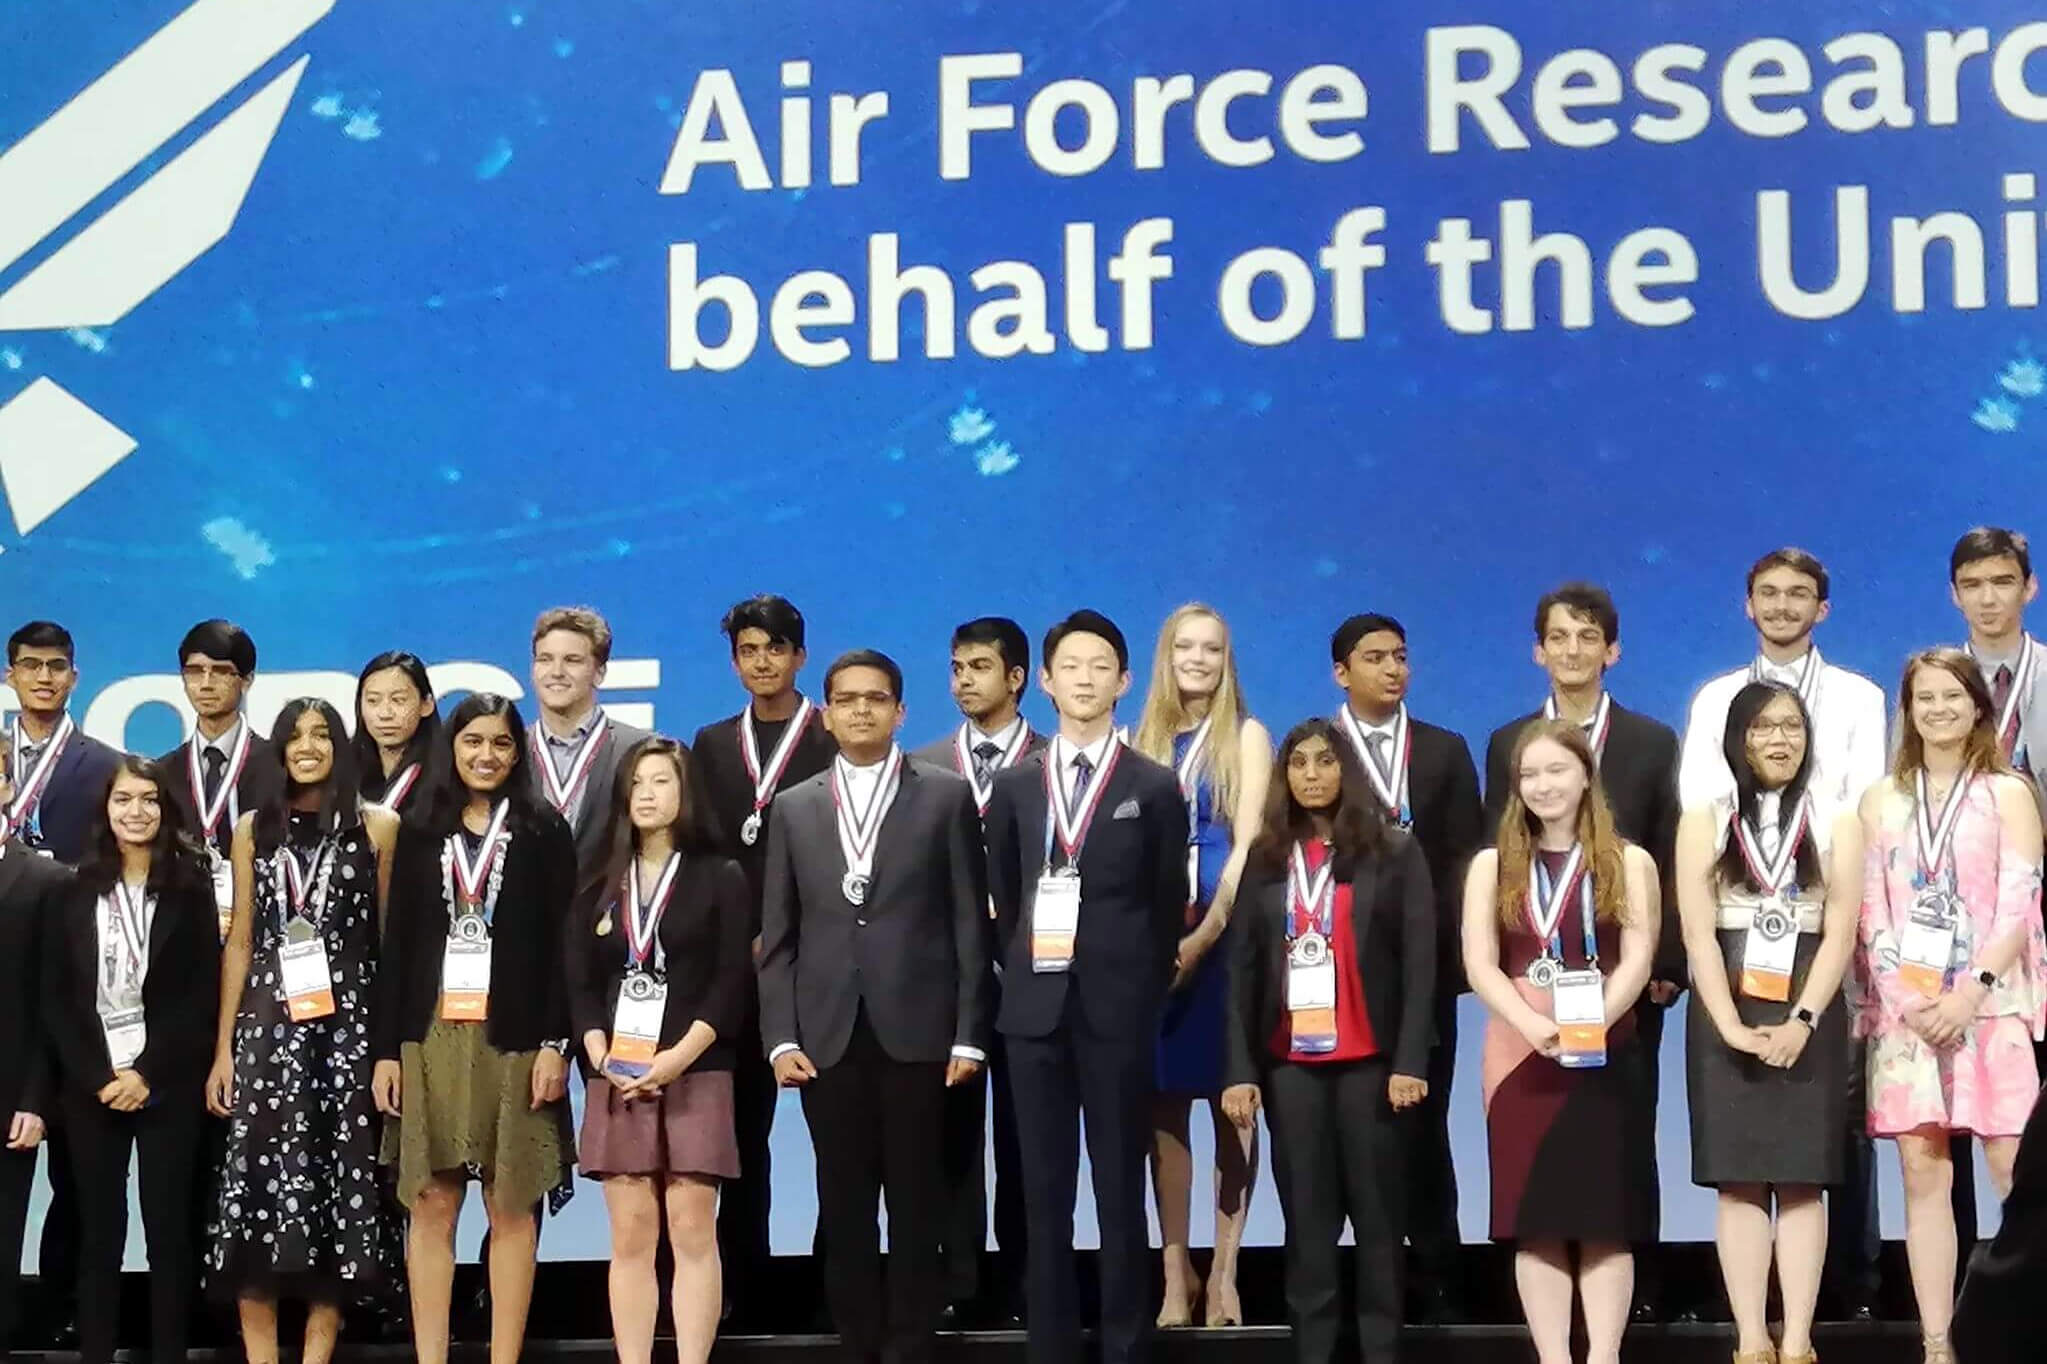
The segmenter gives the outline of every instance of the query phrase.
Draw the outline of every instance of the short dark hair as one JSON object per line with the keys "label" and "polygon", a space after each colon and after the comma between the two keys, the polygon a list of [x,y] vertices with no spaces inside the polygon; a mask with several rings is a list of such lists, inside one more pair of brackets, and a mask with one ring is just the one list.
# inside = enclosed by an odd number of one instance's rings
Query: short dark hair
{"label": "short dark hair", "polygon": [[1588,617],[1600,626],[1608,645],[1618,643],[1619,617],[1610,594],[1602,587],[1588,582],[1574,581],[1562,584],[1544,595],[1537,604],[1533,624],[1535,639],[1540,642],[1545,636],[1548,617],[1553,607],[1562,606],[1573,616]]}
{"label": "short dark hair", "polygon": [[1042,645],[1042,659],[1048,669],[1058,647],[1068,636],[1078,633],[1093,634],[1106,640],[1115,652],[1120,671],[1127,672],[1129,664],[1128,649],[1124,634],[1107,616],[1097,611],[1085,608],[1076,611],[1052,626],[1045,634]]}
{"label": "short dark hair", "polygon": [[1760,558],[1748,570],[1745,592],[1753,593],[1756,581],[1763,573],[1778,568],[1785,568],[1813,579],[1819,601],[1824,602],[1829,599],[1830,581],[1827,571],[1817,557],[1800,548],[1788,546],[1771,551]]}
{"label": "short dark hair", "polygon": [[1000,654],[1005,670],[1021,668],[1028,674],[1030,663],[1030,648],[1026,632],[1015,620],[1005,617],[987,616],[968,621],[956,627],[951,638],[951,648],[956,650],[964,645],[982,645],[995,647]]}
{"label": "short dark hair", "polygon": [[252,639],[242,627],[224,619],[217,618],[204,621],[192,627],[185,635],[179,646],[178,661],[180,669],[194,653],[230,662],[244,680],[256,672],[257,652]]}
{"label": "short dark hair", "polygon": [[19,627],[9,638],[7,660],[12,667],[21,648],[60,649],[68,661],[75,663],[75,648],[73,638],[68,630],[57,623],[45,620],[33,620]]}
{"label": "short dark hair", "polygon": [[1366,613],[1351,616],[1341,623],[1333,634],[1331,640],[1332,663],[1345,663],[1364,636],[1378,632],[1391,632],[1406,643],[1405,628],[1394,618],[1380,613]]}
{"label": "short dark hair", "polygon": [[1954,581],[1962,567],[1990,558],[2011,557],[2016,561],[2024,578],[2033,577],[2028,540],[2023,533],[2003,528],[1980,526],[1967,531],[1956,543],[1950,555],[1950,582]]}
{"label": "short dark hair", "polygon": [[856,649],[840,655],[831,662],[824,675],[823,693],[826,703],[830,702],[833,681],[840,672],[857,667],[871,668],[880,671],[888,678],[894,699],[900,704],[903,696],[903,674],[898,664],[886,654],[870,649]]}
{"label": "short dark hair", "polygon": [[764,631],[772,642],[783,642],[798,650],[805,647],[805,625],[802,613],[787,599],[778,595],[761,594],[737,603],[726,612],[719,626],[735,653],[739,634],[752,627]]}

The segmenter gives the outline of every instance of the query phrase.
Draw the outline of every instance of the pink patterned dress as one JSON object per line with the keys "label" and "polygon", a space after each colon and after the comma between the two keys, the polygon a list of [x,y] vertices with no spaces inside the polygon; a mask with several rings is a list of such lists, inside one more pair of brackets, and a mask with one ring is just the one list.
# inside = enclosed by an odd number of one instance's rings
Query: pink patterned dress
{"label": "pink patterned dress", "polygon": [[1887,783],[1878,829],[1866,839],[1865,878],[1856,969],[1857,1035],[1867,1038],[1868,1129],[1872,1136],[1895,1136],[1928,1125],[1987,1138],[2019,1136],[2040,1089],[2032,1044],[2047,1020],[2047,941],[2043,941],[2039,870],[2004,842],[1995,796],[1996,778],[1980,775],[1970,780],[1941,879],[1961,901],[1963,911],[1947,976],[1949,986],[1973,973],[1972,962],[1989,944],[2016,928],[2025,939],[2018,958],[1980,1003],[1975,1020],[1957,1045],[1941,1050],[1924,1041],[1906,1022],[1907,1009],[1922,997],[1898,978],[1900,941],[1916,897],[1915,802]]}

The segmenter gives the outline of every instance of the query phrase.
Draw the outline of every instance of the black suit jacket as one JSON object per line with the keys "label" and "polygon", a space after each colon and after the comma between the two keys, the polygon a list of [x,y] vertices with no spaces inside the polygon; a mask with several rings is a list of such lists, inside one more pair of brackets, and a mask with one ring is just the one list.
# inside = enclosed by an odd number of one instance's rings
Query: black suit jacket
{"label": "black suit jacket", "polygon": [[[727,855],[740,863],[749,887],[750,937],[761,933],[761,896],[769,833],[774,823],[773,801],[764,813],[762,834],[751,847],[742,842],[741,827],[753,808],[753,783],[746,771],[739,740],[739,718],[737,714],[699,729],[691,745],[716,835]],[[838,745],[824,729],[821,712],[813,711],[778,784],[778,794],[828,768]],[[771,753],[763,751],[760,759],[765,764]]]}
{"label": "black suit jacket", "polygon": [[[142,990],[146,1032],[145,1047],[133,1066],[150,1088],[153,1101],[199,1102],[213,1055],[219,997],[220,953],[211,883],[202,865],[183,865],[160,892],[149,935],[148,964]],[[63,1090],[92,1097],[115,1077],[97,1009],[97,892],[74,877],[53,900],[54,919],[45,926],[43,978],[44,1021],[56,1050]]]}
{"label": "black suit jacket", "polygon": [[903,763],[899,790],[878,831],[871,883],[863,906],[850,906],[840,887],[847,866],[837,836],[829,772],[815,776],[778,796],[765,867],[760,997],[763,1050],[794,1042],[821,1068],[843,1057],[863,1006],[876,1038],[890,1057],[903,1062],[943,1062],[955,1045],[987,1050],[988,1003],[983,854],[976,808],[964,779],[910,758]]}
{"label": "black suit jacket", "polygon": [[[236,784],[235,797],[222,815],[211,844],[222,857],[230,856],[235,824],[240,814],[252,812],[276,799],[284,789],[285,780],[281,756],[267,738],[252,732],[244,766]],[[195,842],[204,838],[199,825],[199,800],[192,787],[189,763],[191,748],[199,741],[196,735],[157,760],[166,770],[171,796]]]}
{"label": "black suit jacket", "polygon": [[[1652,978],[1682,982],[1687,979],[1683,940],[1677,918],[1673,869],[1679,809],[1677,793],[1678,739],[1668,726],[1613,703],[1607,740],[1600,760],[1599,783],[1611,809],[1618,834],[1649,852],[1658,870],[1662,903],[1662,925]],[[1520,717],[1492,733],[1487,752],[1486,828],[1489,842],[1495,839],[1512,781],[1508,768],[1515,739],[1522,727],[1542,714],[1538,711]]]}
{"label": "black suit jacket", "polygon": [[[1366,1011],[1379,1052],[1396,1074],[1426,1078],[1433,1040],[1437,981],[1436,905],[1425,856],[1416,838],[1391,828],[1384,849],[1337,868],[1337,876],[1352,889],[1352,927]],[[1259,867],[1247,872],[1237,900],[1229,958],[1229,1025],[1226,1032],[1224,1084],[1258,1083],[1277,1060],[1269,1044],[1284,1009],[1288,904],[1287,875],[1284,865],[1277,872]]]}
{"label": "black suit jacket", "polygon": [[85,855],[88,837],[95,820],[102,817],[106,790],[121,757],[120,752],[80,731],[73,732],[43,793],[40,806],[42,849],[69,866],[76,866]]}
{"label": "black suit jacket", "polygon": [[1413,837],[1419,842],[1436,900],[1437,944],[1437,1003],[1452,1008],[1458,995],[1469,989],[1462,970],[1461,941],[1462,895],[1465,872],[1472,854],[1487,843],[1489,826],[1480,796],[1478,775],[1465,739],[1456,732],[1409,717],[1409,797]]}
{"label": "black suit jacket", "polygon": [[[602,875],[610,857],[611,819],[613,794],[619,762],[626,750],[649,735],[649,731],[625,724],[607,715],[605,732],[581,792],[565,818],[575,839],[580,887]],[[526,780],[536,800],[552,809],[543,775],[531,765],[537,760],[530,748],[522,758],[527,764]],[[545,744],[545,730],[537,717],[528,731]]]}
{"label": "black suit jacket", "polygon": [[1075,992],[1092,1028],[1124,1037],[1145,1036],[1157,1030],[1183,925],[1188,893],[1186,855],[1190,824],[1174,772],[1125,746],[1111,774],[1081,852],[1082,898],[1070,970],[1043,974],[1032,970],[1030,921],[1037,881],[1044,868],[1044,836],[1049,812],[1044,785],[1051,746],[1034,761],[998,775],[984,825],[988,849],[990,885],[997,918],[997,951],[1005,973],[997,1029],[1007,1035],[1042,1038],[1058,1028],[1070,990]]}
{"label": "black suit jacket", "polygon": [[46,1047],[40,979],[44,963],[43,935],[55,924],[72,877],[70,870],[51,858],[42,857],[19,842],[10,840],[0,852],[0,1118],[21,1111],[47,1116],[50,1091],[50,1056]]}

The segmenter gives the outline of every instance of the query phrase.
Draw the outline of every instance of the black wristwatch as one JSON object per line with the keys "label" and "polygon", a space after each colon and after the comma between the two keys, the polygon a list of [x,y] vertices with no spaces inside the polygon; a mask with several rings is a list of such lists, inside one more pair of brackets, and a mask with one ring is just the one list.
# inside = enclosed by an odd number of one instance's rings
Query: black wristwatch
{"label": "black wristwatch", "polygon": [[1809,1032],[1816,1032],[1817,1015],[1810,1009],[1805,1007],[1798,1007],[1791,1012],[1790,1019],[1806,1027]]}
{"label": "black wristwatch", "polygon": [[542,1046],[547,1049],[553,1051],[559,1056],[566,1058],[571,1048],[571,1040],[567,1038],[556,1038],[543,1041]]}
{"label": "black wristwatch", "polygon": [[1995,973],[1987,969],[1977,971],[1975,979],[1987,992],[1994,989],[1998,979]]}

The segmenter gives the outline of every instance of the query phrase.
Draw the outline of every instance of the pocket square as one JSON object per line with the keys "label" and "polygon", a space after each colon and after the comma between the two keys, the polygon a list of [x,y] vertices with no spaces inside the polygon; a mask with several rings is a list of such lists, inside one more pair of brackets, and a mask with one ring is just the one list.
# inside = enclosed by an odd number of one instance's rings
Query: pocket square
{"label": "pocket square", "polygon": [[1140,810],[1138,801],[1133,798],[1125,801],[1116,808],[1112,815],[1112,820],[1122,820],[1139,818]]}

